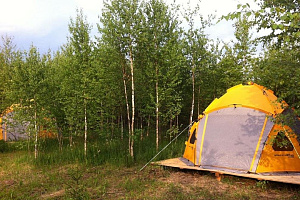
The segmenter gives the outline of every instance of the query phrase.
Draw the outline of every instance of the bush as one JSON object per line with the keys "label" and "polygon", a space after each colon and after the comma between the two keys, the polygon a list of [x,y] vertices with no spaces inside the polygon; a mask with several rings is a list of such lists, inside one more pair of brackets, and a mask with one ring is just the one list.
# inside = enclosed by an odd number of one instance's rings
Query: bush
{"label": "bush", "polygon": [[0,152],[2,153],[8,151],[8,145],[4,140],[0,140]]}

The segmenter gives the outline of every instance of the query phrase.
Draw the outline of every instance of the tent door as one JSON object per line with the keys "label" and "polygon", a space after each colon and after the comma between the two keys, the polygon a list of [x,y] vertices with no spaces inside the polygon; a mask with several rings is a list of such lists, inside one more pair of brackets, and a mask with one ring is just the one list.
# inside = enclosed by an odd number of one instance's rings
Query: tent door
{"label": "tent door", "polygon": [[195,152],[196,146],[196,138],[197,128],[196,128],[198,123],[194,123],[194,124],[190,130],[191,136],[190,134],[189,140],[185,142],[186,146],[184,154],[184,156],[182,156],[195,164],[195,154],[196,150]]}

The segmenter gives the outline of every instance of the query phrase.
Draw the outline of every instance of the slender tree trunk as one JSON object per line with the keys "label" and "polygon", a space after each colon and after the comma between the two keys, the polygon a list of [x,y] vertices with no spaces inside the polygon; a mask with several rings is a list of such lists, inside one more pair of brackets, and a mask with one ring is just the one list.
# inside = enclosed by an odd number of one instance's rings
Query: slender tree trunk
{"label": "slender tree trunk", "polygon": [[131,128],[131,137],[130,154],[132,158],[134,155],[133,151],[134,139],[134,128],[135,112],[135,95],[134,78],[134,72],[133,59],[132,50],[131,48],[133,47],[130,47],[130,58],[131,74],[132,90],[132,111]]}
{"label": "slender tree trunk", "polygon": [[114,136],[114,121],[112,116],[111,118],[111,138],[115,137]]}
{"label": "slender tree trunk", "polygon": [[[155,65],[156,81],[155,89],[156,91],[156,151],[158,151],[159,143],[159,90],[158,92],[159,88],[159,70],[157,60],[155,60]],[[154,45],[157,52],[158,46],[157,38],[156,34],[157,34],[155,31],[154,35],[154,39],[155,43]]]}
{"label": "slender tree trunk", "polygon": [[148,137],[149,136],[150,124],[150,113],[148,116],[147,129],[146,137],[147,136]]}
{"label": "slender tree trunk", "polygon": [[156,149],[158,152],[159,140],[159,95],[158,86],[159,88],[158,81],[158,68],[156,65],[156,87],[155,85],[156,89]]}
{"label": "slender tree trunk", "polygon": [[[61,130],[57,125],[56,123],[57,137],[59,146],[59,150],[62,151],[62,144],[63,146],[62,139],[62,135]],[[55,121],[58,121],[56,119],[55,117]]]}
{"label": "slender tree trunk", "polygon": [[123,126],[123,118],[121,113],[120,119],[121,123],[120,121],[121,125],[121,140],[123,140],[124,129]]}
{"label": "slender tree trunk", "polygon": [[198,109],[198,112],[197,115],[198,113],[197,118],[200,114],[200,87],[201,87],[199,84],[198,96],[198,100],[197,104],[199,105],[197,105]]}
{"label": "slender tree trunk", "polygon": [[69,144],[72,149],[73,140],[72,142],[72,139],[73,129],[73,125],[71,125],[70,128],[69,140]]}
{"label": "slender tree trunk", "polygon": [[103,119],[102,110],[103,104],[101,100],[101,104],[100,115],[100,131],[103,131]]}
{"label": "slender tree trunk", "polygon": [[[34,102],[34,108],[35,106],[34,110],[35,108],[34,113],[34,122],[35,138],[35,159],[37,159],[38,153],[38,135],[37,120],[37,113],[36,106],[36,102]],[[34,101],[36,100],[35,98]]]}
{"label": "slender tree trunk", "polygon": [[128,99],[127,89],[126,82],[126,74],[125,65],[122,65],[123,77],[124,93],[125,97],[126,109],[127,113],[128,127],[128,137],[129,135],[128,144],[129,152],[130,154],[131,144],[131,124],[130,113]]}
{"label": "slender tree trunk", "polygon": [[87,131],[88,129],[87,118],[87,103],[85,98],[84,100],[84,122],[85,126],[84,133],[84,154],[86,158],[87,154],[87,133],[88,135]]}
{"label": "slender tree trunk", "polygon": [[195,95],[195,74],[194,69],[195,71],[195,66],[193,66],[192,69],[192,99],[191,110],[189,124],[191,124],[193,120],[194,109]]}
{"label": "slender tree trunk", "polygon": [[143,118],[141,116],[140,127],[141,131],[141,135],[140,140],[143,140]]}

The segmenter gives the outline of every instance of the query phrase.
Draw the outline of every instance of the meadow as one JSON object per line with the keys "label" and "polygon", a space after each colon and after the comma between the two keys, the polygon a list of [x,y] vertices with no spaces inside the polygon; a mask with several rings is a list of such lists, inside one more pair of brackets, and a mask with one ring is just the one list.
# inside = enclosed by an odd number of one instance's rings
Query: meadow
{"label": "meadow", "polygon": [[[136,144],[135,153],[135,159],[130,159],[126,150],[127,142],[108,141],[96,142],[92,144],[85,159],[82,146],[75,142],[71,148],[65,140],[65,145],[60,151],[57,147],[57,142],[52,140],[45,140],[37,159],[34,159],[34,154],[27,149],[25,142],[16,142],[7,144],[4,152],[0,153],[0,199],[257,199],[261,198],[266,199],[300,199],[299,185],[295,185],[255,180],[230,176],[226,176],[219,182],[214,175],[208,172],[198,172],[187,170],[179,170],[150,165],[140,172],[140,168],[156,154],[155,147],[146,141],[141,141]],[[177,141],[173,143],[161,154],[155,159],[158,160],[179,156],[183,153],[184,143],[185,138],[181,137]]]}

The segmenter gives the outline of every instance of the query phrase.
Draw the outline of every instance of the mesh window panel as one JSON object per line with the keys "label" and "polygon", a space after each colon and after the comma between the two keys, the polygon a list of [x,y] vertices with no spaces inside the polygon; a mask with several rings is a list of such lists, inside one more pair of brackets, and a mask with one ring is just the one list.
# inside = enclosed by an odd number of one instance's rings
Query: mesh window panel
{"label": "mesh window panel", "polygon": [[300,144],[300,121],[298,117],[299,116],[296,116],[294,112],[291,108],[287,108],[287,109],[282,112],[282,113],[285,117],[287,121],[286,120],[287,125],[291,128],[296,135],[297,136],[297,140]]}
{"label": "mesh window panel", "polygon": [[272,147],[274,151],[292,151],[294,150],[293,146],[291,142],[285,134],[285,133],[281,131],[279,132],[278,132],[274,140]]}
{"label": "mesh window panel", "polygon": [[190,139],[190,144],[194,144],[196,139],[196,130],[195,128]]}
{"label": "mesh window panel", "polygon": [[[201,166],[212,166],[248,171],[250,168],[251,164],[265,119],[266,115],[264,113],[248,108],[239,107],[237,108],[226,108],[210,113],[208,118],[205,136],[202,153],[201,162]],[[261,141],[261,144],[266,140],[267,134],[271,130],[272,124],[268,122]],[[260,144],[260,149],[256,156],[259,156],[263,145]]]}

